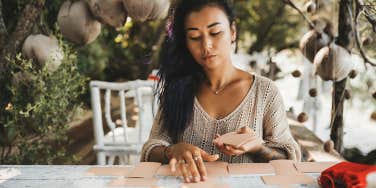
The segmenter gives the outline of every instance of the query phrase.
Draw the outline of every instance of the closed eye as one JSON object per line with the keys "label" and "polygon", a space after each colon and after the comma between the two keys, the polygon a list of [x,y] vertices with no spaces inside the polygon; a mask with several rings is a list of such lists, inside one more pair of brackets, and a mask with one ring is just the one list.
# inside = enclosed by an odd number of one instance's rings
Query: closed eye
{"label": "closed eye", "polygon": [[200,39],[202,37],[198,36],[200,37],[189,37],[190,40],[196,41]]}
{"label": "closed eye", "polygon": [[221,31],[218,32],[210,33],[212,36],[215,36],[220,34],[221,33],[223,32]]}

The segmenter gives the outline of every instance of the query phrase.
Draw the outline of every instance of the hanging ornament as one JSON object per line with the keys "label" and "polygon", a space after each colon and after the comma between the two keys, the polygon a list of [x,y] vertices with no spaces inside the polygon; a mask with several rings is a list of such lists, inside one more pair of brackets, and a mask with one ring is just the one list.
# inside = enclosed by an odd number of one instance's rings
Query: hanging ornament
{"label": "hanging ornament", "polygon": [[101,29],[101,23],[94,19],[88,7],[87,3],[81,0],[77,1],[66,0],[62,5],[59,11],[57,20],[62,34],[64,37],[71,41],[82,45],[90,43],[96,39],[100,33]]}
{"label": "hanging ornament", "polygon": [[369,36],[367,37],[366,37],[362,40],[362,44],[363,46],[367,46],[373,43],[373,38]]}
{"label": "hanging ornament", "polygon": [[312,30],[310,31],[304,35],[300,41],[299,47],[304,56],[311,62],[313,62],[316,54],[319,50],[325,46],[326,46],[331,42],[331,38],[325,33],[320,33],[314,30]]}
{"label": "hanging ornament", "polygon": [[328,152],[329,153],[334,150],[334,142],[331,140],[329,140],[325,142],[324,145],[324,151]]}
{"label": "hanging ornament", "polygon": [[39,67],[46,67],[49,72],[54,72],[60,65],[63,59],[63,53],[60,47],[59,46],[57,39],[53,36],[49,37],[41,34],[36,34],[38,35],[31,35],[27,37],[24,43],[22,48],[22,52],[24,56],[30,59],[34,59],[38,63]]}
{"label": "hanging ornament", "polygon": [[324,47],[317,52],[314,59],[314,68],[313,73],[318,75],[325,81],[329,80],[338,81],[342,80],[347,77],[351,70],[352,70],[353,66],[351,55],[347,50],[340,46],[336,44],[332,43],[329,47]]}
{"label": "hanging ornament", "polygon": [[349,90],[347,89],[345,89],[344,94],[345,99],[348,100],[351,98],[351,94]]}
{"label": "hanging ornament", "polygon": [[91,12],[97,20],[104,24],[106,24],[116,28],[119,27],[123,26],[123,25],[127,18],[127,13],[123,5],[123,4],[122,0],[86,0],[89,6],[89,8]]}
{"label": "hanging ornament", "polygon": [[372,112],[370,118],[375,121],[376,121],[376,112],[374,112],[376,111]]}
{"label": "hanging ornament", "polygon": [[312,97],[316,97],[317,95],[317,89],[313,88],[312,87],[309,91],[309,95]]}
{"label": "hanging ornament", "polygon": [[302,123],[307,121],[308,120],[308,116],[305,112],[301,112],[298,116],[297,118],[298,122]]}
{"label": "hanging ornament", "polygon": [[301,76],[301,72],[298,70],[296,70],[291,73],[293,77],[297,78]]}
{"label": "hanging ornament", "polygon": [[351,70],[349,74],[349,78],[354,79],[357,75],[357,71],[355,70]]}
{"label": "hanging ornament", "polygon": [[312,0],[308,0],[310,1],[307,1],[305,5],[304,5],[307,12],[310,13],[315,13],[316,11],[317,6],[315,2]]}
{"label": "hanging ornament", "polygon": [[168,10],[170,5],[170,1],[168,0],[123,0],[123,4],[130,17],[135,20],[143,22],[143,21],[150,20],[161,19],[167,16]]}

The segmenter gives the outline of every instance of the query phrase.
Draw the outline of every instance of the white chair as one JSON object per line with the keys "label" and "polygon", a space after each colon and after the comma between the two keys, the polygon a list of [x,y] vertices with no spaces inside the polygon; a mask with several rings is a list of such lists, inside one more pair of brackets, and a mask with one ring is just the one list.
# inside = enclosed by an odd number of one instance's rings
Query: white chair
{"label": "white chair", "polygon": [[[97,81],[90,81],[91,99],[93,114],[94,134],[96,143],[93,148],[97,155],[97,164],[102,165],[114,165],[115,157],[119,157],[119,164],[129,164],[130,155],[139,155],[143,144],[148,138],[157,106],[153,91],[155,83],[154,81],[137,80],[120,83]],[[126,115],[126,98],[134,98],[134,103],[138,109],[138,119],[135,127],[128,127]],[[122,125],[120,127],[116,127],[116,123],[112,120],[111,113],[111,93],[118,92],[120,103],[120,114],[121,122],[117,123]],[[105,90],[104,99],[104,118],[108,127],[110,130],[106,135],[104,132],[104,124],[102,118],[101,90]]]}

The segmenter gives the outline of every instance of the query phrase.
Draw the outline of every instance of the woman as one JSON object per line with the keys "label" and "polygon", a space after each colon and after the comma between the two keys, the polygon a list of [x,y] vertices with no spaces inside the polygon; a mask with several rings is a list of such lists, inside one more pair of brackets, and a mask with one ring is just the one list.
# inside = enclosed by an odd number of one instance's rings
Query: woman
{"label": "woman", "polygon": [[[164,46],[159,74],[161,78],[160,91],[160,110],[154,123],[149,139],[143,147],[141,160],[169,163],[173,172],[177,167],[181,171],[186,182],[197,182],[206,179],[206,170],[203,162],[220,160],[232,163],[255,162],[267,162],[274,159],[285,159],[300,160],[300,152],[299,147],[292,137],[286,119],[282,98],[276,86],[268,79],[245,72],[235,68],[232,64],[230,57],[232,46],[236,39],[236,28],[232,12],[225,0],[181,0],[176,7],[173,19],[172,34]],[[232,131],[236,131],[241,133],[253,131],[264,140],[264,144],[257,144],[250,148],[236,148],[212,141],[218,136]]]}

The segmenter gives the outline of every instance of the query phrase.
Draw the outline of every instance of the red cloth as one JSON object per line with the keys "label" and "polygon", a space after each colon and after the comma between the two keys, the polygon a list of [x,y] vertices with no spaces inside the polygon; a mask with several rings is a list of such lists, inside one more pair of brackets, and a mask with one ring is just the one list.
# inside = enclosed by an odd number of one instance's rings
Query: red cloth
{"label": "red cloth", "polygon": [[368,174],[372,172],[376,172],[376,166],[355,163],[349,162],[341,162],[327,169],[321,173],[319,180],[319,184],[324,188],[336,188],[340,187],[351,188],[365,188],[367,185],[366,178]]}

